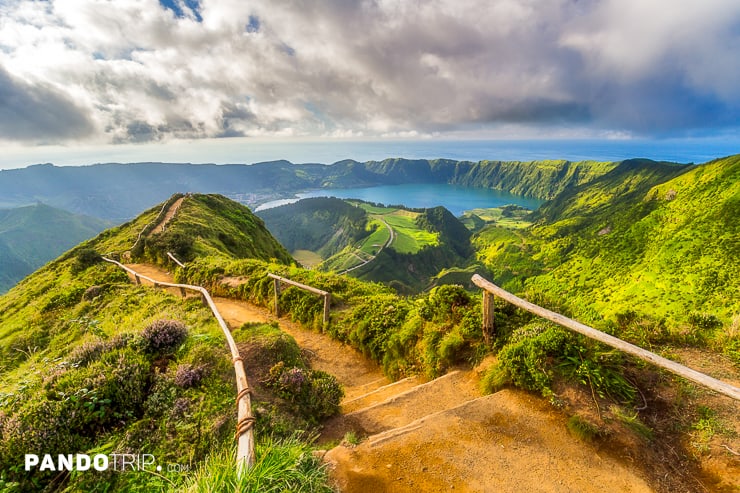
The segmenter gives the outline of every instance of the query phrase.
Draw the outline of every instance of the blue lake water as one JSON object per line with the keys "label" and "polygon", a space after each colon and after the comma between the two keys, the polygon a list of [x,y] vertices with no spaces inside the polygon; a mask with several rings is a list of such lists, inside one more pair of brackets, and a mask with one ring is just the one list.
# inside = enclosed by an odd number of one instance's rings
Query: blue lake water
{"label": "blue lake water", "polygon": [[[515,195],[505,192],[481,188],[472,188],[454,185],[442,184],[406,184],[404,185],[379,186],[360,188],[348,188],[316,190],[297,194],[297,198],[320,197],[335,197],[345,199],[356,199],[388,205],[402,205],[413,208],[427,208],[439,206],[444,206],[458,217],[465,211],[477,208],[491,208],[514,204],[534,210],[543,202],[536,199]],[[262,205],[257,210],[261,210],[293,202],[299,199],[287,199],[270,202]]]}

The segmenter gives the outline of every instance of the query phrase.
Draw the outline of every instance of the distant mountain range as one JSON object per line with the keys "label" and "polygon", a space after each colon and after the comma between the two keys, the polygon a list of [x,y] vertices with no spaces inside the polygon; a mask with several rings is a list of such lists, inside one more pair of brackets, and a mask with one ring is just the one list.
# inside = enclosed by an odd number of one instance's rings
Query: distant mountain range
{"label": "distant mountain range", "polygon": [[0,293],[4,292],[23,278],[70,248],[111,226],[110,222],[91,217],[74,214],[42,204],[12,209],[0,209]]}
{"label": "distant mountain range", "polygon": [[347,160],[328,165],[320,164],[294,164],[287,161],[266,162],[250,165],[238,164],[230,165],[158,163],[102,164],[74,167],[59,167],[48,163],[20,169],[0,171],[0,207],[18,207],[41,202],[69,211],[119,222],[133,218],[144,210],[179,192],[218,193],[251,206],[276,198],[291,197],[297,192],[311,189],[418,183],[446,183],[495,189],[546,200],[552,198],[565,189],[586,183],[614,169],[619,163],[550,161],[516,162],[388,159],[381,161],[360,162]]}

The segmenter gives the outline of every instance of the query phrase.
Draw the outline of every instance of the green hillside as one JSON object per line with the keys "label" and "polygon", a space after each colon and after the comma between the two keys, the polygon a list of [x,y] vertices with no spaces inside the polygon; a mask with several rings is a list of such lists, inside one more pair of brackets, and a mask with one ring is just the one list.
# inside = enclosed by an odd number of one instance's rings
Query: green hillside
{"label": "green hillside", "polygon": [[268,231],[262,219],[256,216],[245,206],[218,195],[193,194],[186,197],[176,215],[164,231],[143,239],[133,250],[132,254],[162,264],[167,264],[166,252],[174,253],[181,261],[188,261],[199,256],[222,255],[237,258],[252,258],[290,263],[294,262],[290,254]]}
{"label": "green hillside", "polygon": [[257,213],[265,222],[266,226],[288,251],[307,250],[315,252],[324,259],[330,257],[348,245],[356,242],[366,235],[367,216],[363,210],[341,199],[318,197],[301,200],[295,203],[265,210]]}
{"label": "green hillside", "polygon": [[42,204],[12,209],[0,209],[0,293],[4,292],[24,277],[70,248],[87,239],[92,237],[104,229],[111,226],[109,222],[94,218],[74,214]]}
{"label": "green hillside", "polygon": [[[469,285],[469,278],[476,269],[469,270],[475,253],[470,242],[471,232],[445,208],[413,209],[390,207],[358,201],[345,201],[334,198],[312,198],[260,212],[267,225],[277,238],[292,251],[305,255],[308,250],[324,259],[316,268],[328,272],[344,272],[360,279],[385,283],[404,293],[415,293],[446,282],[446,276],[439,276],[440,271],[459,268],[468,278],[462,284]],[[461,278],[457,275],[454,282],[459,283]]]}
{"label": "green hillside", "polygon": [[[0,299],[0,491],[179,491],[195,476],[188,474],[59,474],[48,470],[25,474],[21,465],[25,453],[151,453],[164,463],[188,465],[190,471],[219,456],[228,469],[235,417],[232,361],[219,330],[197,297],[184,300],[170,293],[132,284],[121,270],[99,259],[101,254],[173,267],[165,254],[172,251],[188,264],[174,271],[177,281],[206,286],[212,293],[270,307],[274,298],[268,271],[332,292],[331,322],[324,325],[321,299],[291,287],[283,290],[277,304],[296,322],[328,333],[372,358],[393,378],[420,373],[433,377],[460,365],[474,365],[490,354],[497,357],[484,378],[487,391],[512,384],[541,394],[565,414],[594,404],[585,414],[572,414],[574,430],[606,445],[617,436],[688,458],[716,435],[730,436],[726,409],[715,412],[705,393],[613,351],[496,301],[496,340],[486,345],[481,328],[481,295],[445,282],[464,283],[483,263],[496,281],[536,302],[661,352],[695,347],[719,359],[721,351],[740,363],[738,259],[740,198],[740,155],[697,166],[687,167],[641,160],[622,162],[579,182],[575,179],[531,217],[533,224],[503,223],[504,211],[469,218],[472,233],[446,209],[394,210],[363,204],[366,234],[353,247],[373,247],[365,242],[396,241],[381,234],[386,224],[398,230],[399,250],[386,246],[373,261],[347,275],[300,268],[250,209],[218,195],[189,195],[163,233],[154,230],[166,208],[183,196],[176,195],[129,221],[77,246],[20,282]],[[282,451],[278,438],[294,440],[289,462],[317,472],[306,440],[337,407],[324,395],[340,395],[335,379],[312,372],[295,342],[273,325],[245,326],[232,332],[258,364],[249,380],[255,387],[254,409],[262,447]],[[312,378],[317,387],[286,396],[285,389],[270,387],[270,370],[281,362]],[[328,491],[323,478],[304,487],[306,491]]]}
{"label": "green hillside", "polygon": [[484,229],[474,240],[481,258],[495,274],[498,281],[514,289],[543,293],[548,297],[561,300],[586,319],[604,316],[615,322],[647,316],[667,323],[678,330],[693,331],[730,324],[740,312],[740,282],[735,274],[739,268],[740,155],[689,167],[645,161],[627,161],[592,183],[565,193],[545,204],[534,215],[538,223],[526,230],[516,231],[497,228]]}
{"label": "green hillside", "polygon": [[[100,254],[124,257],[141,233],[159,220],[162,203],[128,223],[106,231],[76,247],[23,280],[0,299],[0,492],[48,491],[179,491],[189,476],[181,471],[193,471],[209,454],[226,452],[232,447],[235,422],[234,374],[230,355],[219,326],[197,296],[186,300],[167,292],[132,284],[122,269],[101,260]],[[148,258],[164,258],[160,247],[183,246],[175,240],[188,237],[187,252],[193,256],[206,252],[219,258],[263,258],[290,264],[292,260],[247,208],[218,196],[188,196],[164,234],[153,234],[144,242],[140,254]],[[295,442],[292,429],[308,429],[316,424],[309,406],[306,414],[280,402],[263,383],[271,366],[279,362],[311,374],[294,341],[272,326],[257,326],[248,331],[234,331],[235,340],[261,356],[263,365],[252,368],[256,395],[255,406],[263,410],[258,425],[263,430],[263,440],[257,446],[293,456],[293,462],[309,450],[306,442]],[[152,454],[160,464],[176,464],[178,469],[158,474],[113,472],[84,474],[23,469],[25,454],[77,454]],[[316,485],[314,478],[305,484],[314,491],[328,491],[325,486]],[[224,468],[233,470],[233,459],[226,453]],[[272,440],[288,439],[287,448]],[[337,384],[321,380],[328,390]],[[240,242],[223,241],[226,234]]]}

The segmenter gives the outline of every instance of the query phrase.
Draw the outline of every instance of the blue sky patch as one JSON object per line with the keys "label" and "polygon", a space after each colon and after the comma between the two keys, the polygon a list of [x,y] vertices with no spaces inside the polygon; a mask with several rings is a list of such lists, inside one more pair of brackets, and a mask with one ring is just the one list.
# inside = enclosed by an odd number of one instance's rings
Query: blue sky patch
{"label": "blue sky patch", "polygon": [[187,14],[192,14],[198,22],[202,22],[202,17],[200,14],[200,4],[199,0],[159,0],[159,4],[166,9],[172,11],[177,18],[182,18],[191,17]]}
{"label": "blue sky patch", "polygon": [[250,33],[254,33],[259,32],[261,24],[258,16],[250,15],[248,24],[246,26],[246,32]]}

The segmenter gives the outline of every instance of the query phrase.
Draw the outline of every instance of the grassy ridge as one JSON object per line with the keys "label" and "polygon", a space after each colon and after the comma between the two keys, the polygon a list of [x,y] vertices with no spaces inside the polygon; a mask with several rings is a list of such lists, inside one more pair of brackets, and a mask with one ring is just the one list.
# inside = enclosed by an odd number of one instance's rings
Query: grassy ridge
{"label": "grassy ridge", "polygon": [[195,194],[186,197],[176,215],[163,232],[144,239],[132,253],[136,257],[141,257],[163,265],[168,263],[166,253],[171,252],[184,261],[200,256],[209,255],[227,255],[239,258],[275,259],[282,262],[290,263],[294,262],[290,254],[269,232],[260,218],[252,214],[247,207],[218,195]]}
{"label": "grassy ridge", "polygon": [[[133,285],[121,269],[101,261],[99,252],[120,254],[134,244],[139,233],[160,215],[161,204],[133,221],[103,233],[39,270],[0,299],[0,491],[90,491],[101,488],[107,491],[164,491],[181,489],[190,475],[168,470],[161,474],[108,472],[69,475],[46,471],[23,472],[24,454],[129,453],[154,455],[159,464],[178,464],[178,470],[194,471],[210,452],[221,450],[232,441],[235,421],[233,366],[220,329],[198,298],[185,299],[157,290]],[[299,460],[290,453],[296,444],[273,443],[270,437],[293,436],[296,429],[310,430],[322,416],[337,410],[338,398],[320,393],[338,388],[331,378],[311,373],[292,339],[276,344],[275,327],[253,327],[246,331],[235,331],[235,338],[264,362],[254,384],[257,393],[254,402],[264,445],[273,450],[285,449],[284,460]],[[164,235],[154,235],[144,245],[142,254],[159,260],[165,257],[161,246],[171,247],[170,239],[186,233],[204,232],[189,242],[193,252],[213,251],[230,258],[263,241],[276,247],[265,255],[285,256],[282,248],[265,232],[260,220],[243,207],[219,197],[190,197]],[[288,362],[322,390],[317,392],[261,384],[279,361]],[[235,247],[220,237],[219,232],[250,234],[251,242]],[[305,463],[308,472],[317,465]]]}

